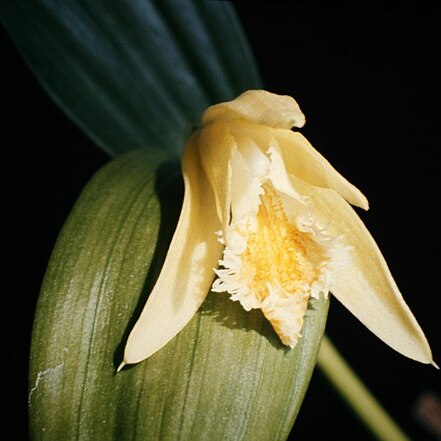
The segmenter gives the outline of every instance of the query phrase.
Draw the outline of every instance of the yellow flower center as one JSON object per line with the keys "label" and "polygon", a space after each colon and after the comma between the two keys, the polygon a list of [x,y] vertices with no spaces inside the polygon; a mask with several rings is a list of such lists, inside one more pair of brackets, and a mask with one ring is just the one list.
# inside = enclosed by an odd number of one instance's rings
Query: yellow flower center
{"label": "yellow flower center", "polygon": [[281,203],[280,198],[269,185],[264,185],[265,192],[261,199],[261,203],[257,215],[257,230],[249,232],[247,240],[247,247],[242,256],[243,270],[248,272],[249,287],[262,302],[268,295],[268,284],[282,288],[281,295],[285,297],[293,295],[302,287],[311,285],[319,276],[318,265],[323,258],[322,248],[312,240],[311,234],[302,232],[289,222]]}
{"label": "yellow flower center", "polygon": [[[269,182],[262,185],[263,191],[255,218],[243,219],[238,223],[234,220],[223,238],[226,246],[223,258],[220,262],[221,268],[215,271],[219,278],[213,283],[213,290],[219,292],[229,292],[232,300],[238,300],[246,310],[259,308],[270,322],[284,344],[294,347],[300,337],[304,319],[310,297],[317,297],[320,292],[327,294],[328,290],[326,273],[329,260],[328,249],[318,237],[322,235],[321,231],[305,222],[299,226],[285,212],[280,195]],[[303,213],[299,202],[299,217]]]}

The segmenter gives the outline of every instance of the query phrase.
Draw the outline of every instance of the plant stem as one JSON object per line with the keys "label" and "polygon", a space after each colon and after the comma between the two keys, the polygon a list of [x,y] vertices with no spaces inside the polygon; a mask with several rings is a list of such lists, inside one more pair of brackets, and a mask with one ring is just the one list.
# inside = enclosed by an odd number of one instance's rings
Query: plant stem
{"label": "plant stem", "polygon": [[385,441],[411,441],[399,427],[365,386],[340,354],[326,335],[324,335],[318,357],[318,365],[322,372],[334,386],[347,403],[360,418],[370,431],[375,435],[378,440]]}

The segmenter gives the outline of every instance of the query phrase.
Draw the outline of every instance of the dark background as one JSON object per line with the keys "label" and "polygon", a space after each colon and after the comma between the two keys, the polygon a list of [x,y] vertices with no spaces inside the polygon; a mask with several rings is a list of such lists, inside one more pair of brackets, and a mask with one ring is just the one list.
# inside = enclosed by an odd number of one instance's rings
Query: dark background
{"label": "dark background", "polygon": [[[362,8],[307,6],[268,2],[236,2],[237,9],[256,56],[266,88],[273,92],[294,96],[308,118],[302,131],[342,174],[363,191],[370,201],[371,211],[360,214],[377,241],[409,305],[425,331],[433,349],[435,360],[441,365],[439,287],[440,261],[439,188],[441,135],[440,72],[441,14],[433,8],[366,7]],[[3,363],[12,393],[8,400],[15,435],[11,439],[26,439],[27,362],[33,313],[39,288],[54,241],[72,205],[90,176],[108,159],[54,104],[35,80],[2,30],[1,107],[3,193],[6,199],[2,216],[4,252],[8,265],[2,280],[3,290],[4,339],[7,348]],[[331,305],[327,330],[339,349],[372,391],[414,440],[432,441],[437,439],[416,415],[420,398],[433,393],[441,400],[439,371],[404,358],[384,345],[334,300]],[[300,440],[315,440],[324,434],[328,440],[373,440],[320,374],[316,371],[293,432],[293,438]]]}

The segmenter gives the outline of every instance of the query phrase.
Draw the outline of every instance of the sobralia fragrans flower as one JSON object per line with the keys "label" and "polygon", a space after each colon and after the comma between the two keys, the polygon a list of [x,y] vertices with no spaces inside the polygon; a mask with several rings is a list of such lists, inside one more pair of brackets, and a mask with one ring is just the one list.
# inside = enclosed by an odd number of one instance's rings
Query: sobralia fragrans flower
{"label": "sobralia fragrans flower", "polygon": [[244,93],[234,100],[212,106],[203,115],[201,128],[192,135],[185,148],[182,161],[185,192],[180,218],[160,275],[140,317],[128,339],[123,364],[138,362],[148,357],[167,343],[189,322],[210,290],[227,293],[247,310],[258,308],[271,323],[283,344],[294,347],[301,336],[302,327],[309,300],[331,292],[342,304],[383,341],[402,354],[424,363],[432,362],[431,352],[425,336],[401,295],[375,242],[350,204],[367,209],[369,204],[363,194],[338,173],[309,143],[300,133],[290,130],[304,125],[305,118],[294,99],[260,90],[253,90]]}

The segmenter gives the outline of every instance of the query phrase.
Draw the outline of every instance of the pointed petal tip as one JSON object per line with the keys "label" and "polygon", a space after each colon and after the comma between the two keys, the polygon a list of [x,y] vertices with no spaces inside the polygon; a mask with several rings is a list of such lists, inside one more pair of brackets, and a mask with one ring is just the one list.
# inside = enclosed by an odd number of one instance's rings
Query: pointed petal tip
{"label": "pointed petal tip", "polygon": [[440,368],[433,360],[429,363],[438,370],[440,370]]}
{"label": "pointed petal tip", "polygon": [[353,187],[354,191],[353,196],[352,194],[349,198],[348,195],[342,195],[347,201],[349,203],[352,205],[357,207],[365,211],[368,211],[370,207],[368,199],[364,196],[364,194],[355,187]]}
{"label": "pointed petal tip", "polygon": [[124,365],[125,367],[127,363],[124,360],[118,367],[116,371],[118,374],[124,367]]}
{"label": "pointed petal tip", "polygon": [[359,207],[363,209],[363,210],[368,211],[370,208],[368,199],[367,199],[363,194],[360,203]]}

